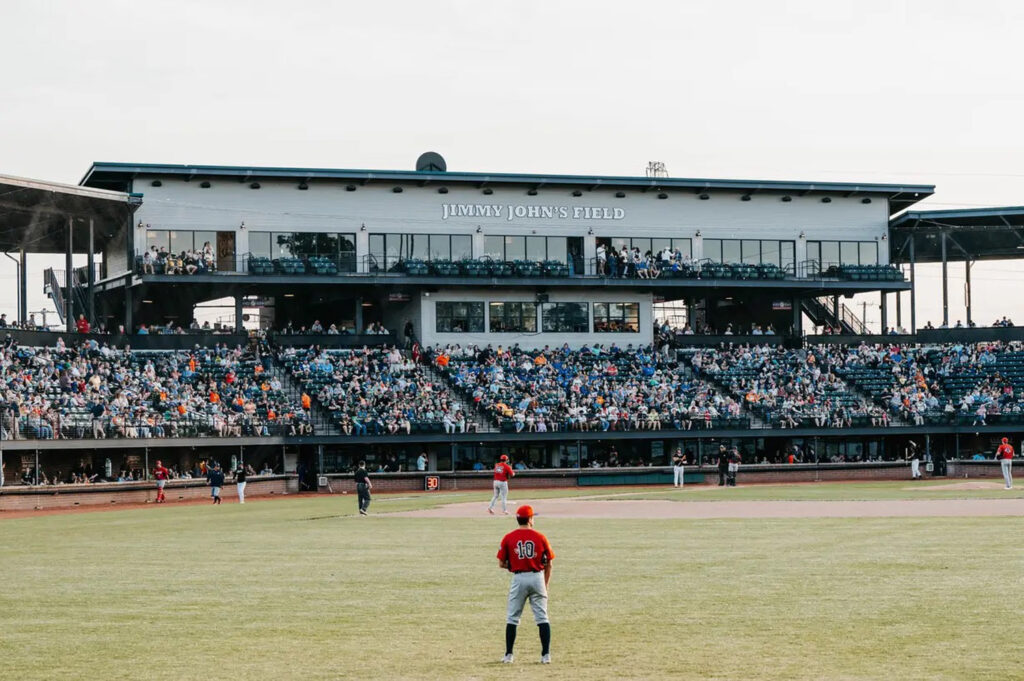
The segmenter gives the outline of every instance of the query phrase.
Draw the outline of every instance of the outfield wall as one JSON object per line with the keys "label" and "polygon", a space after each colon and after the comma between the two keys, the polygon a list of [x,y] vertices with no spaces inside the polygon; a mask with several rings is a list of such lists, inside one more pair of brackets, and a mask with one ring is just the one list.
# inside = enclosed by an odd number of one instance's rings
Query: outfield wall
{"label": "outfield wall", "polygon": [[[157,488],[153,482],[133,482],[129,483],[100,483],[88,485],[33,486],[4,486],[0,492],[0,512],[77,507],[93,507],[154,502]],[[296,476],[251,477],[246,486],[246,498],[274,495],[294,494],[299,490]],[[171,480],[164,489],[168,503],[208,498],[211,492],[204,479]],[[232,503],[237,500],[236,485],[228,482],[221,493],[226,502]]]}

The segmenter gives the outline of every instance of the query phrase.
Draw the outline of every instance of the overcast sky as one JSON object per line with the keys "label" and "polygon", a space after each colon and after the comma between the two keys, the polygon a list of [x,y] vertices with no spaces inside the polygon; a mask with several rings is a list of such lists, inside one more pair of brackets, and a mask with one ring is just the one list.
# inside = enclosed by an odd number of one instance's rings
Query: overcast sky
{"label": "overcast sky", "polygon": [[[672,176],[760,179],[847,180],[936,184],[938,193],[919,207],[1024,205],[1021,118],[1024,90],[1020,45],[1024,3],[987,1],[781,2],[380,2],[69,1],[5,0],[0,5],[0,58],[5,67],[0,97],[0,173],[77,183],[93,160],[360,168],[411,168],[418,153],[430,149],[443,153],[451,170],[641,175],[648,160],[663,160]],[[975,318],[984,324],[1002,313],[1024,318],[1024,301],[998,294],[1024,282],[1020,265],[1005,262],[975,266]],[[925,270],[919,281],[919,321],[941,317],[937,276]],[[31,309],[44,305],[40,262],[33,262],[29,282]],[[962,317],[962,284],[951,286],[951,319]],[[0,262],[0,283],[13,283],[13,270]],[[14,312],[14,297],[0,297],[0,311]]]}

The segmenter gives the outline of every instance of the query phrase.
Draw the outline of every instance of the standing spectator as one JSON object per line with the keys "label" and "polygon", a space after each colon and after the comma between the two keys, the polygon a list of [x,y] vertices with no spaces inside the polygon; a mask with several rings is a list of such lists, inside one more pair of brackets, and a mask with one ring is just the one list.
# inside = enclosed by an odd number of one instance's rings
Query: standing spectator
{"label": "standing spectator", "polygon": [[221,504],[221,498],[220,493],[225,481],[225,476],[219,463],[215,463],[211,469],[208,469],[206,476],[211,488],[211,496],[213,504],[217,505]]}
{"label": "standing spectator", "polygon": [[245,490],[247,482],[247,478],[248,472],[245,466],[240,462],[235,472],[235,479],[239,504],[245,504]]}
{"label": "standing spectator", "polygon": [[89,323],[84,314],[80,314],[78,319],[76,322],[76,326],[77,332],[81,334],[85,334],[89,333],[91,327]]}
{"label": "standing spectator", "polygon": [[426,471],[428,463],[428,457],[426,452],[421,452],[417,460],[416,467],[417,465],[417,471]]}
{"label": "standing spectator", "polygon": [[727,484],[731,487],[735,487],[739,468],[741,460],[738,450],[734,447],[729,453],[728,462],[728,475]]}
{"label": "standing spectator", "polygon": [[368,510],[371,500],[371,495],[372,485],[366,467],[365,461],[358,462],[358,468],[354,475],[357,490],[359,513],[364,516],[368,514]]}
{"label": "standing spectator", "polygon": [[403,334],[405,339],[405,346],[407,349],[411,347],[414,340],[414,326],[412,320],[407,320],[404,326],[404,330]]}

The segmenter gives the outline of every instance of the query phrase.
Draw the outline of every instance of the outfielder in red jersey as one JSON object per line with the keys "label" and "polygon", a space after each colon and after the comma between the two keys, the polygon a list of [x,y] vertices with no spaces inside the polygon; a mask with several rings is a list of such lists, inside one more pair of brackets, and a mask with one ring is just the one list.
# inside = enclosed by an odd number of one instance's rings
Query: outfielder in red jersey
{"label": "outfielder in red jersey", "polygon": [[1015,454],[1013,446],[1009,444],[1008,438],[1004,437],[996,452],[995,458],[1000,461],[1001,469],[1004,478],[1006,489],[1012,489],[1012,460]]}
{"label": "outfielder in red jersey", "polygon": [[538,627],[541,644],[541,664],[550,664],[550,625],[547,612],[548,593],[547,589],[550,578],[554,553],[546,537],[533,529],[534,512],[531,506],[525,505],[518,508],[517,515],[518,528],[503,537],[497,555],[500,567],[514,573],[509,589],[506,625],[506,653],[501,662],[513,663],[513,651],[517,630],[525,603],[528,598]]}
{"label": "outfielder in red jersey", "polygon": [[503,454],[495,465],[493,471],[493,494],[492,499],[488,508],[488,512],[493,515],[495,504],[500,497],[502,505],[502,510],[505,515],[509,514],[507,507],[508,485],[508,480],[515,475],[514,471],[508,464],[508,456]]}
{"label": "outfielder in red jersey", "polygon": [[164,488],[166,483],[170,478],[170,470],[163,466],[161,460],[157,460],[153,472],[154,478],[156,479],[157,491],[156,503],[161,503],[165,502],[165,497]]}

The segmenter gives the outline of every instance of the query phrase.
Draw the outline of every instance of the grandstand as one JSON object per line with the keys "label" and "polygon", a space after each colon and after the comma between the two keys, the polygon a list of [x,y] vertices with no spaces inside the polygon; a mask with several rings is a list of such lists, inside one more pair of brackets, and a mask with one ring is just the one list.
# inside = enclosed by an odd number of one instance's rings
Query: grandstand
{"label": "grandstand", "polygon": [[[912,438],[934,459],[967,458],[1004,434],[1024,432],[1024,336],[1014,328],[918,329],[912,304],[909,335],[875,335],[841,300],[858,293],[878,295],[883,327],[904,325],[898,292],[914,292],[914,263],[1014,254],[1024,238],[1015,208],[936,215],[908,209],[934,192],[932,186],[448,172],[442,161],[414,171],[396,171],[94,163],[78,187],[0,177],[4,251],[65,254],[66,268],[46,270],[44,285],[59,312],[62,332],[31,324],[25,303],[25,267],[19,269],[20,308],[3,346],[2,444],[7,482],[29,470],[31,483],[83,468],[146,469],[152,452],[188,471],[201,457],[238,457],[281,474],[333,474],[350,470],[356,458],[409,472],[421,451],[430,453],[428,474],[468,472],[502,452],[536,469],[601,467],[613,459],[639,467],[666,465],[677,446],[704,462],[723,444],[737,447],[748,464],[796,460],[815,466],[901,460]],[[196,320],[196,306],[225,298],[235,307],[232,322],[207,329]],[[686,310],[676,327],[665,324],[667,306]],[[835,334],[807,337],[805,324],[827,327]],[[72,268],[73,256],[84,254],[91,266]],[[985,225],[1001,223],[997,244]]]}

